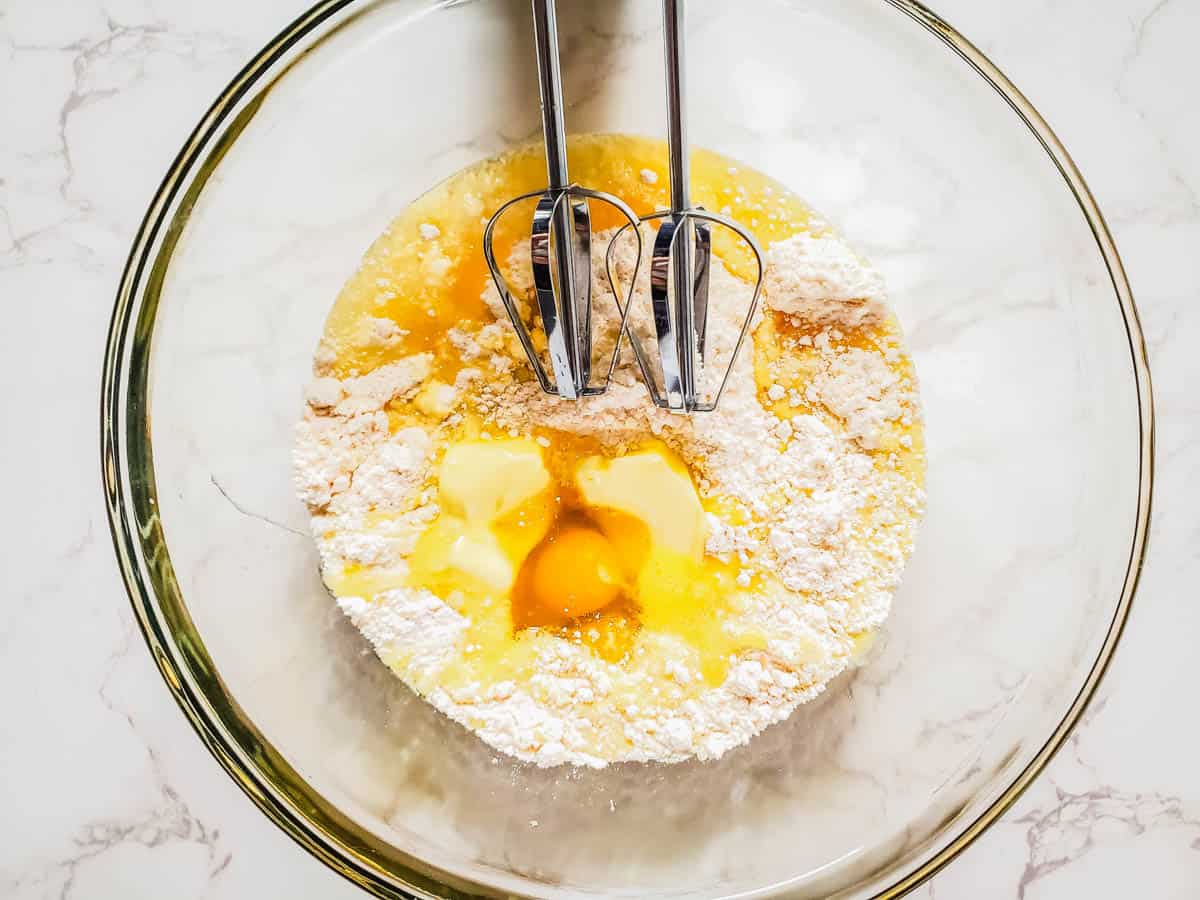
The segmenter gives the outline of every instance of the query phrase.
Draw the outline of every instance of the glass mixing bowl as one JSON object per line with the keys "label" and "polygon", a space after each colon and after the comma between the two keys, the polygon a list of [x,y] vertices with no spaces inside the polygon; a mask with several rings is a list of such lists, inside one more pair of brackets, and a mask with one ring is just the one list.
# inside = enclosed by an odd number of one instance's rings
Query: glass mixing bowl
{"label": "glass mixing bowl", "polygon": [[[899,896],[953,858],[1014,800],[1059,746],[1096,687],[1127,615],[1146,538],[1151,479],[1151,407],[1148,371],[1130,292],[1108,231],[1078,172],[1042,119],[994,66],[946,24],[915,3],[862,0],[690,4],[691,139],[775,175],[825,213],[885,274],[921,378],[928,436],[928,514],[891,618],[871,659],[783,723],[715,762],[578,771],[517,766],[432,710],[390,675],[327,597],[290,475],[290,441],[324,314],[369,243],[407,202],[458,168],[538,135],[538,102],[526,2],[336,2],[318,4],[267,46],[217,100],[173,164],[138,233],[115,307],[104,373],[102,454],[115,544],[140,624],[168,684],[204,742],[259,807],[310,852],[381,897],[644,897]],[[657,2],[560,2],[570,129],[662,134],[664,123]]]}

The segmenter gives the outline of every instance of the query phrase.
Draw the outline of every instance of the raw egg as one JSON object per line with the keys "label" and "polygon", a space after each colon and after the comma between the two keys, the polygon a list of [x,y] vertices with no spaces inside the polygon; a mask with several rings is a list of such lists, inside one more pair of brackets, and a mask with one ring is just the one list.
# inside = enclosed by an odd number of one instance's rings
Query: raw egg
{"label": "raw egg", "polygon": [[616,549],[602,533],[589,525],[567,524],[548,536],[541,546],[534,551],[528,562],[527,598],[547,623],[566,621],[597,612],[615,602],[625,590],[624,572]]}

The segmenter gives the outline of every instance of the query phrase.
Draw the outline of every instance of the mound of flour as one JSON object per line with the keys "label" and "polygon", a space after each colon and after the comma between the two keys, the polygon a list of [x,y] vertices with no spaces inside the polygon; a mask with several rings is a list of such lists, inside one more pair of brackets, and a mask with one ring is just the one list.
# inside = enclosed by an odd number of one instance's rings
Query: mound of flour
{"label": "mound of flour", "polygon": [[[725,395],[714,413],[682,418],[651,407],[627,352],[608,393],[581,403],[560,402],[512,374],[523,362],[494,290],[486,294],[498,321],[450,336],[464,361],[454,385],[436,385],[440,423],[390,430],[385,406],[394,400],[422,402],[430,393],[428,356],[416,354],[356,378],[337,380],[327,375],[320,352],[294,454],[299,494],[309,507],[327,581],[352,567],[370,567],[402,577],[417,537],[438,514],[432,463],[441,433],[469,406],[495,435],[522,436],[544,427],[597,438],[616,454],[656,435],[687,461],[701,494],[742,513],[732,522],[710,513],[707,553],[738,565],[745,599],[739,622],[767,636],[766,649],[740,653],[717,688],[704,685],[685,647],[664,636],[640,635],[664,666],[605,662],[583,645],[548,635],[538,636],[536,671],[527,682],[444,684],[438,675],[461,654],[468,621],[448,603],[424,589],[400,587],[372,596],[338,596],[338,603],[396,673],[445,714],[462,723],[498,750],[543,766],[720,757],[816,695],[854,660],[859,640],[883,624],[921,513],[923,492],[896,452],[880,451],[881,435],[896,425],[911,429],[918,414],[916,385],[895,368],[900,345],[868,350],[841,340],[844,331],[882,322],[889,316],[881,280],[837,239],[800,234],[770,247],[763,294],[767,307],[803,322],[812,333],[813,370],[803,387],[770,385],[764,404],[755,378],[754,348],[747,344],[737,358]],[[727,360],[740,330],[751,289],[716,263],[712,275],[708,341],[715,361]],[[613,341],[619,326],[606,284],[596,281],[597,342]],[[629,277],[635,260],[632,246],[615,248],[617,274]],[[604,239],[595,241],[596,270],[603,272]],[[637,308],[647,308],[642,280]]]}

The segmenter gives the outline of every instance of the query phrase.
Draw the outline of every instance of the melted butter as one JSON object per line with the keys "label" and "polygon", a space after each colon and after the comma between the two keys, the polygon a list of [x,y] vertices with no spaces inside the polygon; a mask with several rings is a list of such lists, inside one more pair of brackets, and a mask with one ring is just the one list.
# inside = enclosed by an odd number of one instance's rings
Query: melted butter
{"label": "melted butter", "polygon": [[[889,350],[897,351],[886,364],[903,381],[913,381],[915,377],[911,359],[903,350],[899,325],[894,318],[856,327],[838,326],[834,328],[806,323],[797,323],[794,317],[768,310],[754,335],[754,370],[759,402],[778,417],[785,419],[801,415],[815,415],[841,430],[844,423],[822,405],[810,402],[805,393],[806,386],[812,382],[824,364],[820,350],[813,343],[823,331],[835,349],[858,349],[882,354]],[[921,481],[924,476],[924,432],[914,415],[911,423],[889,422],[882,424],[877,446],[869,452],[878,457],[897,455],[899,465],[908,476]],[[783,398],[773,401],[767,393],[772,385],[779,385],[787,392]],[[909,442],[907,447],[901,442],[906,436]]]}
{"label": "melted butter", "polygon": [[331,590],[339,597],[356,597],[372,599],[385,592],[408,584],[408,577],[406,573],[372,567],[366,567],[358,565],[347,565],[340,573],[326,574],[325,578]]}
{"label": "melted butter", "polygon": [[[482,235],[488,216],[511,197],[545,187],[545,165],[541,147],[524,148],[469,168],[449,178],[409,205],[370,248],[359,271],[344,286],[327,320],[324,337],[337,354],[330,373],[339,378],[367,371],[417,351],[434,354],[434,377],[451,383],[462,365],[458,351],[445,335],[453,327],[469,329],[493,320],[481,296],[489,278],[482,251]],[[763,246],[807,228],[811,213],[779,183],[726,157],[697,148],[691,158],[692,202],[711,210],[722,210],[748,228]],[[567,144],[572,177],[582,184],[615,190],[640,216],[670,204],[664,141],[623,135],[574,136]],[[724,229],[714,230],[713,249],[731,271],[748,278],[752,257],[742,243]],[[506,261],[515,243],[528,237],[528,218],[515,211],[501,220],[493,238],[497,260]],[[391,319],[403,332],[401,339],[385,346],[370,342],[363,324],[368,317]],[[595,231],[624,224],[619,215],[602,204],[592,205]],[[418,228],[424,223],[440,230],[435,240],[423,239]],[[649,185],[639,176],[642,169],[657,173],[657,181]]]}
{"label": "melted butter", "polygon": [[736,620],[738,589],[735,582],[739,569],[710,558],[699,561],[658,547],[651,553],[639,576],[638,593],[643,600],[642,619],[644,629],[676,636],[695,652],[704,681],[714,688],[723,682],[733,657],[744,650],[765,648],[765,639],[759,631],[737,626]]}

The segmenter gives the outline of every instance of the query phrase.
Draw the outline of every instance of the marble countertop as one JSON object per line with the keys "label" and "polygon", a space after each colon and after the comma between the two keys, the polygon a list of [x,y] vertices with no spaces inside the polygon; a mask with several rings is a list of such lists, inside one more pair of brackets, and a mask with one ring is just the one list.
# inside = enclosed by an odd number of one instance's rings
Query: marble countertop
{"label": "marble countertop", "polygon": [[[4,608],[0,612],[2,842],[0,896],[18,898],[248,897],[349,898],[363,895],[303,852],[255,809],[211,759],[176,708],[143,646],[114,563],[98,480],[96,412],[102,343],[116,285],[135,226],[170,160],[207,104],[259,46],[302,7],[295,1],[80,0],[72,4],[11,0],[0,9],[0,295],[6,302],[6,327],[0,330],[0,371],[24,425],[0,429],[6,486]],[[1200,639],[1200,538],[1195,510],[1200,497],[1200,304],[1200,123],[1190,86],[1200,83],[1200,5],[1183,0],[1122,0],[1118,2],[942,0],[938,11],[979,45],[1034,102],[1070,149],[1108,218],[1135,289],[1153,365],[1159,421],[1155,510],[1149,562],[1123,646],[1082,724],[1044,774],[1006,816],[956,862],[913,895],[920,899],[1200,897],[1200,735],[1189,667]]]}

